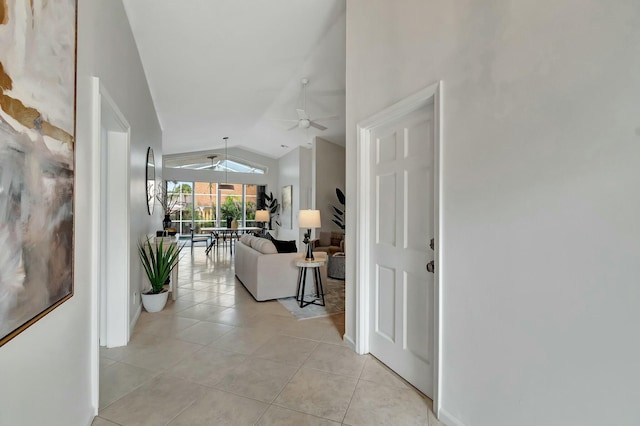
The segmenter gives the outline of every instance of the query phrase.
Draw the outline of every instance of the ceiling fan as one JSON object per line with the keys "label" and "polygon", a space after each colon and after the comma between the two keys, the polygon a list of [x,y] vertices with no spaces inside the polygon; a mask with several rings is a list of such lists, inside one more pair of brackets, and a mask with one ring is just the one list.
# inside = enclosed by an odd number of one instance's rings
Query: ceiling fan
{"label": "ceiling fan", "polygon": [[319,117],[312,119],[306,109],[306,88],[309,82],[310,81],[306,78],[301,79],[303,95],[303,109],[297,108],[296,111],[298,116],[298,120],[290,119],[284,119],[281,121],[296,123],[286,130],[303,129],[307,129],[312,127],[322,131],[326,130],[328,128],[317,121],[332,120],[339,118],[335,115],[329,116]]}

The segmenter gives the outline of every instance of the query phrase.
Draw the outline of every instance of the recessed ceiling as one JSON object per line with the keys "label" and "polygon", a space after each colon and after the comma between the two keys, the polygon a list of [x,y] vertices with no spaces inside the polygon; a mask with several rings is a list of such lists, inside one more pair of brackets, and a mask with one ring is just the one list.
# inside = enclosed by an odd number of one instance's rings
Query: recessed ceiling
{"label": "recessed ceiling", "polygon": [[[150,0],[123,0],[163,131],[163,154],[169,154],[218,149],[223,145],[222,137],[229,136],[229,146],[241,147],[276,159],[300,145],[307,145],[315,135],[344,146],[345,138],[345,0],[199,0],[168,1]],[[301,78],[308,78],[306,108],[311,118],[335,115],[338,119],[319,122],[328,129],[323,131],[314,128],[286,130],[296,123],[279,119],[297,120],[296,108],[303,108]]]}

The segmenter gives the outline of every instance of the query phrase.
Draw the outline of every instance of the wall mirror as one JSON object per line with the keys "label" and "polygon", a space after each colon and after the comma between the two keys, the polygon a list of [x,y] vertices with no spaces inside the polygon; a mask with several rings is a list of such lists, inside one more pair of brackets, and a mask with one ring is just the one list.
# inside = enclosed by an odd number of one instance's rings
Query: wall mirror
{"label": "wall mirror", "polygon": [[155,203],[155,163],[153,150],[150,146],[147,151],[146,170],[146,188],[147,206],[149,215],[153,214],[154,207]]}

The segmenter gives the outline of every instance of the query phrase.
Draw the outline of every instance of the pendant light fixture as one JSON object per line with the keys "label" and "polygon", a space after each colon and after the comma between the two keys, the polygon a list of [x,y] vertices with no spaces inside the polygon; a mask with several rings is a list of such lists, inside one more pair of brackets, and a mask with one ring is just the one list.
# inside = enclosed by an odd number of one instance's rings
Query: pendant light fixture
{"label": "pendant light fixture", "polygon": [[228,137],[223,137],[223,138],[225,142],[225,183],[219,184],[219,189],[222,190],[235,190],[234,185],[228,183],[228,155],[227,151],[228,147]]}

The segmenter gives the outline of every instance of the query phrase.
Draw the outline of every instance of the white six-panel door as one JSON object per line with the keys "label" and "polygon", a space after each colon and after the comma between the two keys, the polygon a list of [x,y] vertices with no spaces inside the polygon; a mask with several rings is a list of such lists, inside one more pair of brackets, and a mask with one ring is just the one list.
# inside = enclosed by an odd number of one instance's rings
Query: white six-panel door
{"label": "white six-panel door", "polygon": [[429,247],[434,234],[434,104],[429,104],[386,125],[373,129],[370,140],[370,205],[371,210],[369,255],[370,259],[369,281],[370,309],[369,327],[370,352],[428,396],[433,397],[434,381],[434,318],[435,294],[433,274],[427,271],[427,264],[434,259],[434,251]]}

